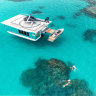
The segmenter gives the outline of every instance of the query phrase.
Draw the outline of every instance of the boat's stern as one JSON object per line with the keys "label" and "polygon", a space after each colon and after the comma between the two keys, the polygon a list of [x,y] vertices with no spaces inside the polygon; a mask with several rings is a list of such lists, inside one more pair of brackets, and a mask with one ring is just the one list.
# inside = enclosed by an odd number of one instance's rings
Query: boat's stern
{"label": "boat's stern", "polygon": [[64,32],[64,29],[63,28],[61,29],[56,30],[49,36],[48,41],[53,42]]}

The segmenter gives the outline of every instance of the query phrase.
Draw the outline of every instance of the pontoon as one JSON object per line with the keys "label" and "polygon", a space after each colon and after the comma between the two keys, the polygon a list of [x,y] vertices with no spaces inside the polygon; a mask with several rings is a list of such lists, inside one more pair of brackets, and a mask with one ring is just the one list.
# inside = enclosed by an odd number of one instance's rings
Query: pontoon
{"label": "pontoon", "polygon": [[47,26],[52,22],[50,20],[49,22],[49,18],[48,16],[45,20],[43,19],[36,18],[31,15],[28,16],[24,15],[20,15],[22,14],[15,16],[9,19],[2,22],[1,23],[5,25],[8,33],[21,37],[27,39],[34,41],[36,41],[42,37],[42,33],[44,35],[45,33],[49,33],[51,34],[48,39],[48,40],[52,42],[62,33],[63,33],[64,29],[54,30],[55,29],[51,29]]}

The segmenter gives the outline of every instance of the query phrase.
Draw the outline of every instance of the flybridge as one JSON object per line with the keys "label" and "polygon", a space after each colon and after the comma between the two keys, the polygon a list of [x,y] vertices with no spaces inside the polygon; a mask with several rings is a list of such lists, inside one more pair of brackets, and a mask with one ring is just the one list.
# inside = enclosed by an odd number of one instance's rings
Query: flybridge
{"label": "flybridge", "polygon": [[60,29],[56,30],[48,28],[48,25],[52,22],[50,21],[49,20],[48,16],[45,20],[43,19],[36,18],[30,15],[29,16],[21,15],[22,14],[15,16],[9,19],[2,22],[1,23],[5,25],[7,29],[7,32],[14,35],[27,39],[34,41],[36,41],[42,37],[42,35],[43,37],[45,33],[50,33],[49,37],[48,38],[49,41],[53,42],[57,37],[63,33],[64,29]]}

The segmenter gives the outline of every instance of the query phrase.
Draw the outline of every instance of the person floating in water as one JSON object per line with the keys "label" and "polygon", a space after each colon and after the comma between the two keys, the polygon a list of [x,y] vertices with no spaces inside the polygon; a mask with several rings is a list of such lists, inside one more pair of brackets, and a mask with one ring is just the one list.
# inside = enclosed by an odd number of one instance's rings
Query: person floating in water
{"label": "person floating in water", "polygon": [[67,82],[67,83],[63,85],[63,88],[71,84],[72,84],[70,79],[68,80],[63,80]]}
{"label": "person floating in water", "polygon": [[74,65],[71,67],[69,67],[70,69],[74,71],[78,70]]}

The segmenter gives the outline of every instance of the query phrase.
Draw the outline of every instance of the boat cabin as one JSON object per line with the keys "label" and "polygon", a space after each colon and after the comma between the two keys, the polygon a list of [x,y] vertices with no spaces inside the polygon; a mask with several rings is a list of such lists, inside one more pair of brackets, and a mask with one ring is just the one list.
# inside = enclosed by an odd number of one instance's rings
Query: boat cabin
{"label": "boat cabin", "polygon": [[[48,26],[51,22],[48,17],[44,20],[42,19],[36,18],[30,15],[29,16],[21,15],[22,14],[18,15],[2,22],[1,23],[5,25],[8,33],[21,37],[27,39],[34,41],[37,41],[40,37],[41,39],[41,35],[47,32],[48,33],[52,34],[57,30],[55,30],[48,28]],[[49,38],[48,40],[50,41]],[[50,35],[49,37],[51,37]],[[62,31],[63,33],[63,30]]]}

